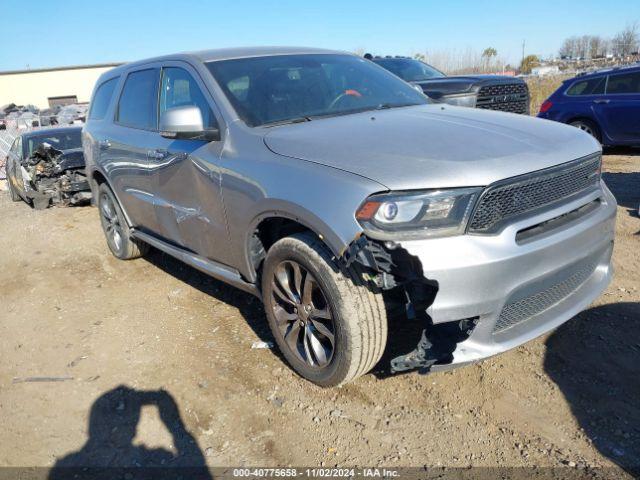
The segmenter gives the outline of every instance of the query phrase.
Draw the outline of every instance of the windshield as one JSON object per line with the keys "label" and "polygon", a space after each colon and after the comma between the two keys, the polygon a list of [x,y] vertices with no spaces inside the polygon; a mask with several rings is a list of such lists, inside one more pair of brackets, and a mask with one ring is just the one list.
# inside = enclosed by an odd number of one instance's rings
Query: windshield
{"label": "windshield", "polygon": [[27,156],[31,156],[37,146],[43,143],[47,143],[56,149],[60,150],[64,150],[80,148],[82,147],[81,140],[81,130],[71,130],[67,132],[62,132],[46,134],[28,137],[27,142]]}
{"label": "windshield", "polygon": [[427,79],[444,77],[446,75],[433,67],[417,60],[406,58],[391,58],[387,59],[383,58],[381,59],[374,59],[374,62],[393,73],[407,82],[413,82],[427,80]]}
{"label": "windshield", "polygon": [[369,110],[426,104],[427,98],[405,83],[364,59],[349,55],[319,54],[301,55],[280,55],[207,62],[207,67],[224,91],[239,116],[250,126],[257,126],[285,122],[310,120],[316,117],[341,115]]}

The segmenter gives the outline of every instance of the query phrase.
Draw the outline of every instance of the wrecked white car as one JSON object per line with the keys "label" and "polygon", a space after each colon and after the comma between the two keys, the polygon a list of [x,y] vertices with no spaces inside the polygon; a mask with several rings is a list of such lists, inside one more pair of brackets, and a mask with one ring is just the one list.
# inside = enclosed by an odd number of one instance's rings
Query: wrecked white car
{"label": "wrecked white car", "polygon": [[13,201],[23,200],[37,209],[44,209],[51,205],[67,206],[87,202],[91,199],[90,189],[85,172],[85,162],[81,142],[81,127],[71,127],[32,131],[16,137],[7,156],[6,173],[10,195]]}

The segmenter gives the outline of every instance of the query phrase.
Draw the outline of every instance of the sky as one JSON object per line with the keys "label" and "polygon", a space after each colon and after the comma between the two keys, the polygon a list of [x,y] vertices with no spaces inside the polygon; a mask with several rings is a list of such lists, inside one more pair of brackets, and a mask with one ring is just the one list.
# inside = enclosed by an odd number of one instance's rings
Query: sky
{"label": "sky", "polygon": [[574,35],[595,34],[610,37],[631,21],[640,21],[640,0],[538,0],[534,2],[518,0],[419,0],[371,1],[355,0],[290,1],[246,0],[209,1],[184,0],[0,0],[0,23],[3,27],[0,45],[0,71],[20,69],[130,61],[168,53],[235,46],[270,45],[309,46],[354,51],[365,51],[380,55],[412,55],[419,52],[451,50],[460,52],[470,49],[480,51],[488,47],[496,48],[500,57],[514,64],[519,64],[524,39],[526,54],[537,54],[545,57],[556,54],[564,38]]}

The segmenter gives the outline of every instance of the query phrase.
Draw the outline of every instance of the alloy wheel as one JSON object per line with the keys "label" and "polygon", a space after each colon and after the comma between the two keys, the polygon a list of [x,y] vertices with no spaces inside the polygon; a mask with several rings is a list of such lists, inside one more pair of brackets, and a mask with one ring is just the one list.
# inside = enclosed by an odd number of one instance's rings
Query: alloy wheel
{"label": "alloy wheel", "polygon": [[297,262],[291,260],[287,260],[280,263],[275,269],[271,283],[271,294],[272,306],[278,332],[287,348],[300,360],[310,367],[317,368],[323,368],[330,363],[335,350],[335,326],[333,314],[322,289],[318,282],[310,272]]}
{"label": "alloy wheel", "polygon": [[109,195],[103,193],[101,197],[100,208],[103,228],[108,241],[114,251],[118,252],[122,249],[123,237],[122,227],[114,205]]}
{"label": "alloy wheel", "polygon": [[581,130],[590,135],[595,137],[595,135],[592,129],[589,125],[586,124],[581,122],[578,122],[573,124],[575,127]]}

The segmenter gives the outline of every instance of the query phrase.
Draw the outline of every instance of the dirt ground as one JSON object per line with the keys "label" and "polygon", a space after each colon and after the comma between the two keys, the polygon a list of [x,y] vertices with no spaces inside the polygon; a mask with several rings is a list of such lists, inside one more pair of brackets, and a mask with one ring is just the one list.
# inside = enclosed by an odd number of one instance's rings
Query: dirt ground
{"label": "dirt ground", "polygon": [[[445,373],[426,375],[414,373],[390,377],[370,374],[341,389],[320,389],[298,377],[284,364],[274,349],[251,349],[254,342],[271,338],[258,300],[212,279],[156,251],[141,259],[122,263],[108,252],[94,207],[34,211],[23,203],[12,203],[5,191],[0,197],[0,466],[49,466],[78,458],[93,465],[115,465],[152,453],[164,464],[180,453],[187,463],[203,458],[209,466],[466,466],[613,467],[621,479],[640,465],[640,223],[637,210],[640,199],[640,155],[633,151],[614,151],[605,156],[606,179],[619,200],[614,280],[604,294],[587,310],[549,335],[483,363]],[[407,339],[411,349],[418,338]]]}

